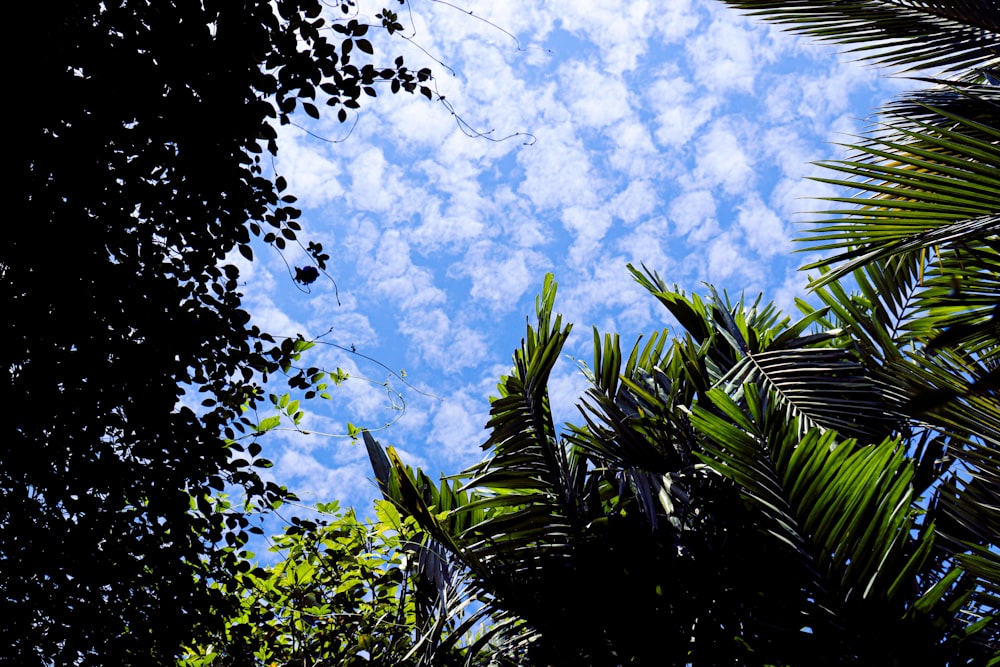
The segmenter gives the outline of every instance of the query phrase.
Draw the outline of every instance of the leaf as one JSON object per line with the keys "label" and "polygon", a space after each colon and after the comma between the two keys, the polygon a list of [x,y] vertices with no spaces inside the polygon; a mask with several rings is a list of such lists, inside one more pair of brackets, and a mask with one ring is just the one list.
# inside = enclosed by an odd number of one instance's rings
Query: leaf
{"label": "leaf", "polygon": [[263,419],[254,429],[256,433],[263,433],[272,430],[280,425],[281,416],[273,416]]}

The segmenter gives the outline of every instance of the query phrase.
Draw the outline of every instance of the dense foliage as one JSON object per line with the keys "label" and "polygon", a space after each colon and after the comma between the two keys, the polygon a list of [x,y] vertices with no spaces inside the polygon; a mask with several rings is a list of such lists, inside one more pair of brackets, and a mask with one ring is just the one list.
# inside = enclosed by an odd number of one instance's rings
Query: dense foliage
{"label": "dense foliage", "polygon": [[[367,26],[351,19],[351,0],[330,11],[318,0],[224,2],[212,0],[85,0],[52,6],[44,3],[17,3],[10,7],[10,24],[29,31],[11,71],[13,94],[23,103],[9,157],[8,188],[13,210],[0,254],[0,308],[6,314],[0,364],[5,372],[3,397],[10,410],[0,442],[0,650],[20,664],[169,664],[196,627],[219,625],[232,603],[224,589],[207,587],[235,573],[250,506],[268,506],[284,497],[283,489],[258,477],[260,446],[234,442],[254,429],[240,408],[254,405],[267,374],[288,368],[299,344],[258,331],[241,305],[238,269],[225,261],[234,250],[251,259],[253,237],[280,250],[298,241],[299,212],[266,158],[277,151],[275,126],[298,109],[314,117],[324,101],[341,120],[381,83],[413,93],[430,72],[409,72],[399,57],[388,69],[354,61],[373,53]],[[211,498],[229,484],[242,489],[249,504],[230,507]],[[321,246],[310,242],[304,275],[317,276],[327,258]],[[312,377],[291,372],[292,387],[305,388]],[[387,10],[383,27],[391,33],[400,26]]]}
{"label": "dense foliage", "polygon": [[376,521],[358,521],[353,510],[341,511],[335,503],[316,507],[319,519],[291,518],[282,535],[275,537],[271,551],[281,559],[269,568],[251,567],[237,577],[242,594],[242,606],[223,631],[203,644],[191,647],[181,664],[185,667],[292,664],[369,665],[401,666],[422,664],[430,654],[435,665],[464,665],[467,648],[457,644],[442,650],[440,640],[454,629],[451,623],[441,623],[434,607],[437,587],[421,578],[420,559],[430,557],[415,539],[417,532],[413,518],[403,519],[391,503],[376,501]]}
{"label": "dense foliage", "polygon": [[980,664],[1000,650],[995,520],[981,520],[997,496],[955,486],[958,476],[997,474],[995,459],[974,468],[942,456],[958,439],[986,457],[997,445],[997,432],[958,432],[906,416],[901,391],[880,381],[877,362],[863,357],[844,330],[861,322],[830,321],[834,307],[811,310],[794,322],[767,304],[732,301],[715,293],[706,301],[665,285],[656,275],[634,270],[634,274],[664,305],[684,329],[668,343],[667,331],[656,333],[624,355],[617,336],[596,336],[589,391],[580,408],[584,421],[559,437],[548,410],[547,379],[569,330],[552,311],[556,286],[549,281],[539,299],[538,314],[492,404],[487,458],[449,484],[434,485],[421,471],[412,472],[368,438],[374,466],[386,495],[421,523],[429,548],[446,551],[467,577],[442,589],[442,600],[476,597],[494,617],[506,654],[527,654],[526,664],[746,665],[867,664]]}

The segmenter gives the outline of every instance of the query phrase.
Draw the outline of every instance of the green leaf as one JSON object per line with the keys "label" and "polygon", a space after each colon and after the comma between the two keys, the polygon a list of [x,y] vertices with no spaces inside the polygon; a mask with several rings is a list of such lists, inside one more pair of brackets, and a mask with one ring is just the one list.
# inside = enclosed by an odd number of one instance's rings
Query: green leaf
{"label": "green leaf", "polygon": [[254,429],[256,433],[263,433],[269,431],[279,426],[281,420],[280,416],[274,416],[263,419]]}

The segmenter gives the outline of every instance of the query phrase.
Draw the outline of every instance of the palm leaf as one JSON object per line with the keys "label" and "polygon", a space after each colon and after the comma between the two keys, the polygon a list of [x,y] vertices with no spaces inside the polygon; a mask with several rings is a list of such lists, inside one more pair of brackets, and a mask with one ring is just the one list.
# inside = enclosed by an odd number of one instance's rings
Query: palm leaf
{"label": "palm leaf", "polygon": [[[849,249],[810,265],[806,269],[838,265],[815,283],[821,285],[845,276],[866,263],[889,256],[937,246],[975,245],[1000,234],[1000,129],[940,110],[928,107],[936,116],[936,122],[912,122],[912,129],[901,125],[887,126],[898,134],[898,139],[874,139],[854,148],[860,156],[857,160],[819,163],[829,169],[850,175],[856,180],[821,178],[815,180],[868,193],[864,196],[829,198],[825,200],[853,205],[857,208],[827,210],[819,213],[835,217],[815,221],[808,237],[798,240],[808,244],[804,251],[817,251]],[[947,120],[950,128],[940,127]]]}
{"label": "palm leaf", "polygon": [[920,0],[909,2],[894,0],[843,0],[835,2],[823,2],[819,0],[722,0],[727,4],[745,11],[749,14],[780,25],[789,31],[848,46],[848,52],[875,63],[910,68],[940,68],[948,70],[959,70],[987,64],[998,57],[997,43],[1000,38],[1000,21],[995,3],[990,0],[962,0],[955,2]]}
{"label": "palm leaf", "polygon": [[914,468],[895,440],[888,439],[874,446],[858,447],[853,439],[839,440],[836,432],[811,429],[800,437],[801,430],[783,414],[773,393],[751,384],[743,386],[746,408],[740,406],[722,389],[709,393],[716,412],[697,405],[691,411],[691,424],[703,434],[706,453],[699,457],[715,470],[740,485],[748,500],[760,511],[761,529],[799,553],[805,566],[816,575],[815,588],[828,596],[826,605],[844,605],[864,599],[891,601],[906,596],[908,582],[912,582],[930,553],[932,533],[924,530],[915,539],[911,534],[917,527],[912,482]]}
{"label": "palm leaf", "polygon": [[[656,275],[648,271],[641,273],[632,268],[633,275],[663,303],[688,332],[694,332],[696,347],[676,352],[676,356],[699,361],[686,364],[688,378],[705,393],[710,387],[722,387],[736,398],[743,385],[749,382],[762,384],[775,392],[789,419],[797,418],[803,431],[813,427],[833,429],[869,442],[882,440],[900,421],[892,406],[898,401],[889,387],[875,377],[871,369],[860,363],[854,350],[843,346],[831,346],[841,335],[839,330],[811,332],[811,328],[824,318],[825,311],[811,310],[796,322],[780,317],[771,304],[761,307],[759,300],[748,307],[742,299],[734,304],[721,297],[709,286],[713,298],[706,303],[695,296],[689,297],[676,288],[669,290]],[[696,396],[685,396],[689,402]]]}
{"label": "palm leaf", "polygon": [[659,527],[660,517],[667,516],[676,527],[682,525],[688,498],[685,477],[692,475],[691,433],[686,421],[678,418],[677,405],[686,403],[691,397],[685,392],[686,384],[676,379],[683,374],[679,369],[678,346],[673,346],[668,354],[664,354],[665,334],[654,334],[643,346],[637,341],[623,366],[618,335],[601,337],[594,329],[594,370],[581,365],[581,369],[592,384],[578,407],[584,420],[584,426],[571,426],[565,439],[594,464],[602,480],[613,481],[614,496],[621,502],[634,500],[654,531]]}

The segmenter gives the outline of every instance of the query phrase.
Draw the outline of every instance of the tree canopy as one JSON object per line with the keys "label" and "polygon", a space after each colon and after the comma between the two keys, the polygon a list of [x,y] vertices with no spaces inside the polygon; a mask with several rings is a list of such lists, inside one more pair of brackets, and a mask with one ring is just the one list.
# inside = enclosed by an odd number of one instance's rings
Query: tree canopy
{"label": "tree canopy", "polygon": [[[22,2],[11,8],[10,24],[31,28],[12,73],[14,94],[31,109],[20,116],[8,183],[13,202],[12,221],[0,252],[0,306],[7,315],[0,363],[6,371],[3,395],[14,416],[5,420],[0,469],[0,645],[21,664],[169,664],[196,628],[217,626],[234,601],[225,588],[207,586],[235,574],[246,535],[247,511],[281,501],[286,491],[260,477],[260,445],[245,446],[255,427],[241,412],[254,405],[269,374],[288,370],[292,387],[308,387],[313,374],[290,370],[301,344],[257,330],[242,306],[238,268],[225,260],[236,250],[249,260],[254,238],[279,250],[299,242],[299,213],[282,177],[272,172],[267,157],[276,153],[276,128],[298,110],[316,117],[325,106],[342,121],[381,85],[414,93],[430,72],[408,70],[399,57],[388,66],[375,65],[368,26],[352,18],[352,0],[337,3],[332,11],[317,0],[263,2],[95,0],[52,6]],[[321,245],[309,242],[303,275],[318,276],[328,258]],[[241,490],[247,501],[229,505],[214,495],[228,486]],[[380,30],[396,31],[395,14],[386,9]]]}
{"label": "tree canopy", "polygon": [[[251,512],[289,500],[288,491],[260,476],[263,425],[248,418],[270,376],[287,375],[291,389],[312,391],[323,373],[294,364],[309,342],[259,331],[244,308],[233,253],[252,261],[255,246],[303,244],[311,264],[295,268],[294,279],[306,285],[322,276],[329,258],[321,245],[303,239],[295,199],[268,161],[278,150],[275,125],[328,108],[342,122],[380,87],[426,94],[429,71],[375,64],[369,26],[352,18],[353,1],[108,0],[73,2],[54,15],[45,5],[17,3],[11,24],[34,28],[11,88],[30,105],[13,148],[14,221],[0,250],[0,304],[9,315],[3,357],[8,405],[0,473],[0,645],[17,664],[267,664],[315,659],[340,664],[879,664],[996,665],[1000,595],[1000,407],[996,394],[1000,364],[1000,102],[996,3],[877,0],[830,2],[735,0],[727,3],[815,37],[847,45],[862,59],[920,72],[929,87],[888,104],[877,125],[822,179],[844,191],[809,225],[804,247],[828,254],[812,266],[815,300],[793,320],[760,298],[685,292],[644,267],[629,269],[678,325],[622,347],[619,335],[597,332],[578,423],[559,430],[549,409],[547,379],[571,329],[556,312],[556,281],[546,277],[525,337],[493,399],[483,462],[438,483],[363,433],[384,501],[371,524],[327,505],[320,521],[295,520],[275,542],[283,562],[261,569],[246,551]],[[400,29],[392,10],[377,16],[390,36]]]}
{"label": "tree canopy", "polygon": [[375,502],[375,520],[358,520],[354,510],[341,510],[337,503],[317,504],[314,518],[291,517],[281,535],[275,536],[270,551],[281,559],[267,567],[253,567],[238,575],[243,604],[224,630],[202,644],[190,646],[180,665],[187,667],[290,664],[304,664],[414,666],[422,664],[447,665],[488,664],[491,652],[454,639],[455,619],[442,619],[437,608],[436,584],[426,577],[428,568],[420,562],[433,556],[420,546],[419,530],[413,517],[403,518],[392,504],[383,500]]}

